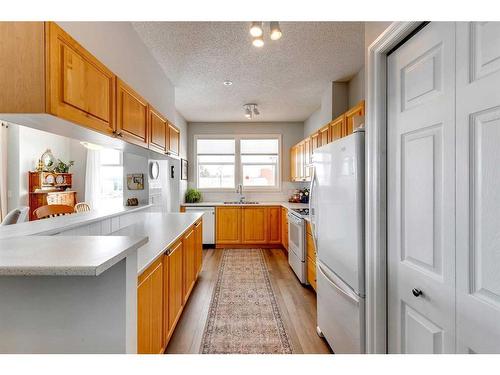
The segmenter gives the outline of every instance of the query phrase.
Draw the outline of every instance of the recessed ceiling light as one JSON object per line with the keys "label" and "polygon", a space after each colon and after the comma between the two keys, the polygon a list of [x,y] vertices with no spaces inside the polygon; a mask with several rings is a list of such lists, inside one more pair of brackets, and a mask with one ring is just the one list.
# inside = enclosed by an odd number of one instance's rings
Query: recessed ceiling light
{"label": "recessed ceiling light", "polygon": [[226,86],[230,86],[234,83],[232,81],[228,80],[227,80],[222,83]]}

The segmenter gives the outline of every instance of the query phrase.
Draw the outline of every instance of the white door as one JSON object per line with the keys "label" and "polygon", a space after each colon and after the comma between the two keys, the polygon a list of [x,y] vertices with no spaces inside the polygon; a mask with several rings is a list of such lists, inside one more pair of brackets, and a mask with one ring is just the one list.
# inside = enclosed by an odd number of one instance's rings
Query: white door
{"label": "white door", "polygon": [[457,28],[457,114],[456,118],[457,134],[457,287],[457,351],[464,353],[500,353],[500,22],[458,23]]}
{"label": "white door", "polygon": [[426,26],[388,57],[387,75],[388,79],[388,248],[388,332],[390,353],[454,353],[455,347],[455,150],[455,23],[435,22]]}

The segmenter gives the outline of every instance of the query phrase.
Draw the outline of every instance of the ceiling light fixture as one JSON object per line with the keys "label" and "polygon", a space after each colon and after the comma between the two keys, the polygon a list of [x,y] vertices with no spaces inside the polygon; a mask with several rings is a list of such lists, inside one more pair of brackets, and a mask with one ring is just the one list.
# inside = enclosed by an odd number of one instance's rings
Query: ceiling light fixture
{"label": "ceiling light fixture", "polygon": [[252,43],[254,46],[259,48],[264,46],[264,41],[262,36],[258,37],[254,37]]}
{"label": "ceiling light fixture", "polygon": [[257,107],[257,104],[253,103],[248,103],[243,106],[244,110],[244,114],[247,119],[252,120],[254,116],[256,116],[260,115],[260,113]]}
{"label": "ceiling light fixture", "polygon": [[282,33],[279,24],[279,22],[273,21],[274,22],[270,22],[270,36],[271,40],[277,40],[281,38],[282,37]]}
{"label": "ceiling light fixture", "polygon": [[250,30],[250,34],[254,37],[259,37],[263,35],[263,33],[262,22],[252,22],[251,25]]}
{"label": "ceiling light fixture", "polygon": [[228,80],[227,80],[222,83],[226,86],[230,86],[234,83],[232,81]]}

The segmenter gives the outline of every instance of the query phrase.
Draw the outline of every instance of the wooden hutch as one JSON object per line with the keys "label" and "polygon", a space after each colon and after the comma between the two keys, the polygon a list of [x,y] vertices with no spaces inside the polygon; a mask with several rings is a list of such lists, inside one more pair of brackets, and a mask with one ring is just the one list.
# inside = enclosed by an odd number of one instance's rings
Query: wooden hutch
{"label": "wooden hutch", "polygon": [[72,174],[70,173],[42,172],[28,172],[29,176],[28,180],[29,184],[29,221],[38,219],[34,215],[34,210],[41,206],[53,204],[61,204],[74,207],[77,201],[76,192],[71,190],[72,186]]}

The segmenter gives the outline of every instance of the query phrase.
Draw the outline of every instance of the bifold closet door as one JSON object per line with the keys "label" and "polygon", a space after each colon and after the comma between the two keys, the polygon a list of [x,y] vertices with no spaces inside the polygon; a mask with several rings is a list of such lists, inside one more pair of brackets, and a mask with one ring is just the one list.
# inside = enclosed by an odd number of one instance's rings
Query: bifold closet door
{"label": "bifold closet door", "polygon": [[457,182],[456,190],[457,218],[457,257],[457,351],[463,353],[500,353],[500,22],[457,23],[457,78],[456,82]]}
{"label": "bifold closet door", "polygon": [[387,75],[388,79],[388,197],[388,333],[390,353],[455,353],[455,132],[455,23],[432,22],[422,29],[388,57]]}

